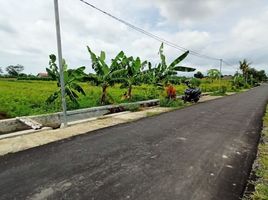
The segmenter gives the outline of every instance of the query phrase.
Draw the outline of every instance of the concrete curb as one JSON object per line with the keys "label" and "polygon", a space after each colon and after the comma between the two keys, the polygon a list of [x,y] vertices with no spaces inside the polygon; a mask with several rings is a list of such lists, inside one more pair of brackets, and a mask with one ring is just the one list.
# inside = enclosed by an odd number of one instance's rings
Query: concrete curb
{"label": "concrete curb", "polygon": [[[152,106],[159,105],[160,100],[158,99],[153,99],[151,100],[141,101],[130,103],[124,103],[116,105],[111,105],[95,107],[90,108],[68,111],[67,114],[68,122],[71,124],[76,121],[87,120],[91,118],[103,116],[107,114],[118,110],[120,111],[121,109],[122,108],[133,105],[136,105],[148,107]],[[63,113],[60,112],[56,113],[48,114],[32,116],[28,116],[26,117],[41,124],[42,124],[43,127],[60,128],[62,119],[62,114]],[[11,133],[19,131],[31,130],[31,128],[23,123],[19,120],[16,118],[11,118],[13,119],[0,120],[0,135]]]}

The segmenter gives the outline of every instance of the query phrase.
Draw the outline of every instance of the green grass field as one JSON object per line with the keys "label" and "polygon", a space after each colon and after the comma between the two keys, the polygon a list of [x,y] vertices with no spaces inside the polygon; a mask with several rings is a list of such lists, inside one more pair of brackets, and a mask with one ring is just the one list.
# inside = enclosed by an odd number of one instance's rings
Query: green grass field
{"label": "green grass field", "polygon": [[[57,89],[56,82],[50,81],[20,81],[13,79],[0,79],[0,113],[5,113],[9,117],[23,116],[56,112],[61,110],[60,98],[54,103],[49,105],[45,103],[46,99]],[[101,88],[96,86],[89,85],[88,83],[81,83],[81,85],[86,92],[86,96],[80,96],[79,100],[80,108],[86,108],[95,106],[99,106],[99,100],[101,93]],[[142,85],[140,86],[135,86],[133,89],[133,97],[131,101],[136,101],[152,99],[157,98],[164,95],[165,91],[157,90],[154,86],[148,85]],[[120,85],[116,85],[113,87],[108,88],[109,99],[112,104],[127,102],[123,97],[123,94],[128,90],[124,88],[120,88]],[[214,83],[209,83],[209,81],[203,80],[200,86],[203,92],[212,92],[218,89],[222,85],[226,86],[228,91],[232,91],[230,81],[224,80],[220,83],[217,81],[212,82]],[[185,85],[177,85],[176,88],[178,95],[183,93],[186,87]],[[72,102],[67,101],[68,110],[77,109],[79,108],[71,103]]]}

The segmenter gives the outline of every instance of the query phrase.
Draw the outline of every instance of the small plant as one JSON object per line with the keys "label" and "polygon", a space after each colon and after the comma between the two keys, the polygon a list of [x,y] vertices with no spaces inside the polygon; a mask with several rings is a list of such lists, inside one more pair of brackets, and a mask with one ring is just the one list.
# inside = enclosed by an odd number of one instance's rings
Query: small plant
{"label": "small plant", "polygon": [[226,95],[227,89],[227,87],[225,86],[221,86],[218,90],[212,93],[213,96],[222,96]]}
{"label": "small plant", "polygon": [[174,87],[171,85],[170,85],[166,87],[166,94],[168,99],[176,99],[176,91],[175,87]]}
{"label": "small plant", "polygon": [[160,106],[163,107],[182,107],[184,104],[182,100],[178,100],[172,99],[163,98],[161,99],[160,100]]}

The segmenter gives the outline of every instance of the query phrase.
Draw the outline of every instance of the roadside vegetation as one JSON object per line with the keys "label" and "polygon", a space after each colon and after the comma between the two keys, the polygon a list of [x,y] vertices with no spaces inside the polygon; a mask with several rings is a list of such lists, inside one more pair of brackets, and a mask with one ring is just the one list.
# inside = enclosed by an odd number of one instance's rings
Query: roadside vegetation
{"label": "roadside vegetation", "polygon": [[[214,95],[219,95],[223,96],[227,92],[235,92],[255,86],[268,78],[263,70],[258,71],[251,67],[249,63],[245,60],[240,62],[240,67],[242,74],[237,72],[234,76],[224,77],[218,69],[209,69],[206,76],[200,72],[196,72],[194,78],[180,77],[177,72],[194,72],[195,68],[183,66],[181,62],[188,57],[188,51],[179,56],[170,63],[167,63],[163,44],[159,48],[159,63],[154,66],[148,61],[143,61],[138,57],[127,56],[123,51],[119,52],[116,57],[109,62],[106,59],[106,55],[103,51],[98,55],[88,47],[87,48],[94,72],[86,75],[84,65],[75,69],[69,69],[65,60],[63,60],[66,99],[68,110],[111,104],[125,103],[158,98],[161,106],[172,107],[181,107],[183,102],[175,97],[178,95],[182,95],[187,87],[184,83],[188,80],[193,87],[199,87],[204,92],[210,92]],[[50,113],[61,111],[60,91],[59,70],[57,64],[57,59],[55,55],[50,55],[49,60],[49,65],[46,69],[47,73],[47,77],[28,75],[22,73],[24,68],[22,65],[8,66],[6,69],[7,74],[3,74],[2,67],[0,73],[0,117],[11,117]]]}
{"label": "roadside vegetation", "polygon": [[266,113],[263,119],[263,126],[264,126],[262,134],[261,142],[258,148],[258,153],[256,162],[257,166],[256,173],[257,179],[258,180],[253,183],[255,187],[255,190],[249,199],[256,200],[267,200],[268,198],[268,107],[267,105],[266,112]]}

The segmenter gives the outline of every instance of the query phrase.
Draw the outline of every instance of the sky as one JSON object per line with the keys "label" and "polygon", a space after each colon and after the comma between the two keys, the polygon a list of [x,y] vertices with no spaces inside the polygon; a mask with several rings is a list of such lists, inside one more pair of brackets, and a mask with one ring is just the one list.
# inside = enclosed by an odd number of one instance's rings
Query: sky
{"label": "sky", "polygon": [[[268,0],[262,0],[153,0],[138,0],[134,1],[124,0],[86,0],[89,2],[132,24],[180,46],[193,50],[205,55],[225,59],[231,66],[223,64],[223,74],[233,74],[238,68],[238,62],[245,58],[251,62],[253,67],[266,70],[268,74]],[[92,72],[90,57],[86,48],[87,44],[95,52],[99,54],[101,50],[106,52],[107,62],[122,50],[129,56],[138,56],[143,60],[148,60],[155,64],[159,61],[158,49],[161,43],[122,24],[85,5],[78,0],[59,0],[63,55],[70,68],[86,66],[86,72]],[[45,71],[48,64],[50,54],[57,54],[56,36],[54,14],[53,0],[0,0],[0,66],[4,70],[6,66],[20,64],[25,67],[25,73],[34,74]],[[205,74],[208,69],[215,68],[219,69],[219,62],[190,55],[180,64],[193,67]],[[183,52],[165,45],[164,50],[169,63],[183,53]]]}

